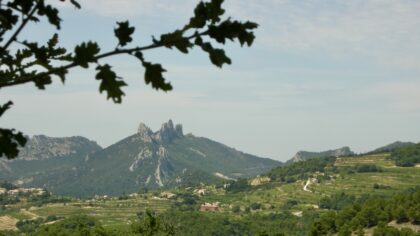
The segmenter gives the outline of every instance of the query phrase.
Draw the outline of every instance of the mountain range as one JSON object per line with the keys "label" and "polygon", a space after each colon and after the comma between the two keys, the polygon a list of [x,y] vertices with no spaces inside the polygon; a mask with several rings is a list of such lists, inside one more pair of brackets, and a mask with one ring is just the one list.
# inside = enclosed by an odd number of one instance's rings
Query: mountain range
{"label": "mountain range", "polygon": [[[40,135],[33,136],[21,150],[18,158],[13,160],[0,159],[0,180],[7,180],[24,187],[43,187],[56,194],[81,197],[97,195],[118,195],[135,192],[146,189],[167,188],[191,186],[201,183],[216,183],[226,180],[232,180],[254,176],[265,173],[274,168],[283,164],[279,161],[247,154],[229,147],[221,143],[202,137],[198,137],[191,134],[184,135],[182,125],[174,125],[171,119],[154,132],[142,122],[135,133],[106,148],[101,148],[96,142],[80,136],[61,138],[57,138]],[[300,151],[284,164],[289,164],[317,157],[334,156],[349,156],[355,154],[348,146],[336,149],[320,152]],[[391,151],[397,148],[414,144],[407,142],[396,142],[376,149],[369,153],[376,152]]]}
{"label": "mountain range", "polygon": [[82,137],[58,138],[53,138],[45,136],[35,136],[31,138],[26,146],[21,150],[20,155],[17,159],[10,161],[0,159],[0,179],[4,179],[26,187],[44,187],[56,194],[73,196],[112,195],[135,192],[147,188],[168,188],[192,185],[202,182],[207,183],[253,176],[266,172],[283,163],[271,159],[259,157],[241,152],[222,144],[203,137],[197,137],[191,134],[183,135],[182,125],[176,125],[170,120],[163,124],[160,130],[154,132],[144,124],[140,124],[136,133],[110,146],[103,149],[95,142]]}

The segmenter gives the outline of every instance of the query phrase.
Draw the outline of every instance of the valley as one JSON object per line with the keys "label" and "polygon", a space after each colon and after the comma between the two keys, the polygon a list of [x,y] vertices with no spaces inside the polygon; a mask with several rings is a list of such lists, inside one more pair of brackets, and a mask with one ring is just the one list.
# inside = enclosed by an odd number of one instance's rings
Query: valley
{"label": "valley", "polygon": [[[230,231],[234,235],[261,235],[265,232],[269,235],[310,235],[314,223],[332,209],[341,210],[357,201],[377,196],[387,199],[411,189],[418,191],[420,176],[420,167],[398,167],[390,157],[391,153],[378,153],[364,155],[328,158],[315,158],[282,167],[278,167],[260,176],[246,179],[230,180],[214,184],[201,183],[187,187],[178,187],[167,190],[152,189],[146,192],[128,193],[119,197],[105,196],[98,196],[91,198],[77,198],[69,197],[63,202],[36,204],[26,200],[6,206],[1,213],[2,224],[6,225],[9,221],[29,220],[38,217],[45,219],[53,215],[61,219],[79,215],[87,215],[98,221],[105,229],[128,233],[132,224],[146,211],[155,212],[158,216],[176,226],[177,235],[228,235]],[[389,224],[396,228],[409,228],[414,232],[420,233],[420,226],[402,221],[400,225],[390,220]],[[293,180],[279,178],[286,169]],[[376,226],[363,229],[367,235],[371,235]],[[320,168],[316,171],[306,171],[307,166]],[[230,223],[220,228],[223,221]],[[197,224],[204,220],[206,224]],[[207,223],[214,227],[206,227]],[[416,202],[420,205],[420,198]],[[342,200],[331,200],[337,198]]]}

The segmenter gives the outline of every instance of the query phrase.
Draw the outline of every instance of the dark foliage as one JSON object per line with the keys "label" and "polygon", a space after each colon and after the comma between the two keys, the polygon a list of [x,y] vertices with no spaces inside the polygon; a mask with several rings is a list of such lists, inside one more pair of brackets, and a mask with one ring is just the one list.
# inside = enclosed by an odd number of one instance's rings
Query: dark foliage
{"label": "dark foliage", "polygon": [[419,144],[403,147],[396,150],[391,153],[391,159],[395,161],[396,166],[406,167],[410,167],[414,166],[418,163],[420,163],[420,142]]}
{"label": "dark foliage", "polygon": [[242,178],[241,178],[236,181],[230,181],[227,185],[226,191],[234,193],[237,192],[241,192],[246,191],[251,189],[251,187],[248,183],[248,179]]}
{"label": "dark foliage", "polygon": [[[358,202],[356,201],[351,205],[343,208],[337,213],[333,211],[330,211],[321,217],[321,219],[313,223],[311,228],[310,235],[323,235],[335,233],[339,233],[341,235],[350,235],[350,234],[364,228],[368,228],[379,225],[383,225],[394,220],[398,223],[408,222],[414,224],[420,224],[420,188],[410,189],[389,199],[373,196]],[[384,231],[391,231],[391,229],[386,227],[381,227],[384,229],[379,229],[376,235],[407,235],[405,234],[383,234]],[[344,195],[338,198],[348,201],[352,200]],[[330,209],[334,209],[334,204],[331,205]],[[335,209],[339,209],[341,207],[335,207]]]}
{"label": "dark foliage", "polygon": [[160,217],[155,214],[155,213],[150,211],[146,211],[146,212],[137,215],[139,219],[131,225],[131,230],[135,235],[139,235],[150,236],[159,235],[166,236],[175,235],[175,227],[171,224],[165,221]]}
{"label": "dark foliage", "polygon": [[343,191],[342,193],[331,195],[333,196],[328,197],[324,197],[320,199],[319,203],[319,207],[325,209],[336,210],[340,210],[349,205],[353,204],[356,200],[355,196],[346,194]]}
{"label": "dark foliage", "polygon": [[7,190],[17,189],[18,187],[15,185],[7,181],[1,181],[0,184],[0,188],[5,188]]}
{"label": "dark foliage", "polygon": [[399,229],[393,227],[387,226],[383,225],[380,225],[376,228],[374,229],[373,236],[418,236],[419,234],[408,228],[403,228],[399,230]]}
{"label": "dark foliage", "polygon": [[240,217],[230,217],[224,214],[210,214],[194,211],[185,211],[171,210],[162,214],[161,217],[167,222],[175,225],[176,235],[201,235],[205,236],[210,235],[224,235],[241,236],[268,235],[272,236],[279,235],[305,235],[310,225],[308,222],[312,222],[316,216],[316,212],[305,212],[304,216],[300,218],[284,212],[285,213],[256,214],[258,213],[245,214]]}
{"label": "dark foliage", "polygon": [[373,164],[357,164],[355,167],[356,172],[360,173],[377,172],[382,172],[382,169],[379,167]]}

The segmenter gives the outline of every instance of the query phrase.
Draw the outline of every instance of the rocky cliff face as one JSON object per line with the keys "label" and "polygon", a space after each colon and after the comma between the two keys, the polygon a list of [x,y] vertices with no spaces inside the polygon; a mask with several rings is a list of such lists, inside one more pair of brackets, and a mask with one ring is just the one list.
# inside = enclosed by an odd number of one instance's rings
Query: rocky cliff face
{"label": "rocky cliff face", "polygon": [[337,156],[335,157],[353,155],[354,153],[355,152],[351,151],[349,147],[343,147],[337,149],[320,152],[316,152],[300,151],[295,154],[287,163],[290,163],[302,161],[312,158],[318,157]]}
{"label": "rocky cliff face", "polygon": [[173,140],[177,138],[181,138],[185,135],[183,135],[182,125],[178,123],[175,127],[171,119],[167,122],[162,124],[161,129],[156,132],[154,132],[148,127],[143,123],[140,123],[138,130],[138,135],[140,136],[143,141],[150,143],[154,142],[155,143],[169,143],[173,141]]}
{"label": "rocky cliff face", "polygon": [[0,159],[0,180],[5,180],[12,181],[16,184],[30,186],[43,187],[47,181],[56,181],[61,178],[67,178],[69,170],[75,170],[81,167],[88,156],[102,149],[96,142],[87,139],[83,137],[68,137],[60,138],[50,137],[43,135],[38,135],[29,138],[27,144],[20,151],[19,155],[16,159],[10,160]]}
{"label": "rocky cliff face", "polygon": [[96,142],[79,136],[60,138],[50,137],[43,135],[36,135],[29,139],[26,145],[20,150],[18,160],[41,160],[58,157],[62,157],[72,155],[85,155],[102,149]]}

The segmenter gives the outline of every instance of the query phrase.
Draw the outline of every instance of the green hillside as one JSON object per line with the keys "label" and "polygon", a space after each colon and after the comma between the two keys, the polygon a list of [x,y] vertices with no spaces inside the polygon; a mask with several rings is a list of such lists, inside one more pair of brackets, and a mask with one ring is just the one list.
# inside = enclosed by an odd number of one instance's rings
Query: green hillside
{"label": "green hillside", "polygon": [[141,123],[136,133],[127,137],[104,149],[91,147],[92,143],[80,137],[76,140],[82,139],[73,146],[74,138],[51,138],[44,136],[40,136],[44,142],[37,142],[25,151],[23,156],[14,161],[0,162],[0,180],[7,180],[22,187],[36,187],[46,188],[54,194],[77,197],[91,197],[97,195],[108,195],[117,196],[136,192],[146,189],[170,189],[176,187],[186,187],[202,183],[207,184],[214,184],[229,180],[249,177],[264,173],[277,166],[281,165],[281,162],[244,153],[212,140],[190,134],[184,135],[180,124],[176,125],[170,120],[163,124],[160,130],[154,132],[145,125]]}
{"label": "green hillside", "polygon": [[[371,235],[375,232],[398,232],[390,235],[416,235],[420,233],[419,219],[415,213],[420,207],[418,196],[420,179],[420,167],[400,167],[395,165],[390,153],[357,156],[316,158],[277,168],[259,177],[234,181],[226,181],[217,185],[203,185],[190,188],[179,188],[168,193],[156,191],[126,197],[91,200],[72,199],[67,203],[47,203],[35,206],[29,201],[22,201],[5,207],[0,215],[5,219],[26,219],[40,217],[45,219],[49,216],[66,217],[82,214],[93,217],[106,230],[126,235],[132,229],[130,225],[143,219],[145,208],[155,211],[159,220],[175,226],[176,235],[333,235],[352,235],[348,232]],[[331,214],[339,214],[347,209],[356,209],[356,213],[368,211],[363,209],[379,199],[383,206],[395,204],[398,199],[404,199],[408,197],[412,203],[402,200],[410,205],[396,212],[388,210],[387,217],[380,218],[372,223],[366,224],[361,220],[345,226],[339,223],[331,223]],[[205,209],[206,204],[214,206],[214,211],[199,211]],[[398,220],[397,213],[408,216],[402,220]],[[356,214],[357,219],[366,219]]]}

